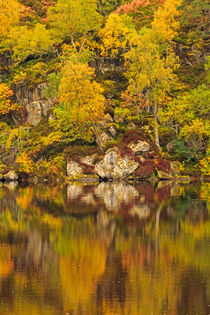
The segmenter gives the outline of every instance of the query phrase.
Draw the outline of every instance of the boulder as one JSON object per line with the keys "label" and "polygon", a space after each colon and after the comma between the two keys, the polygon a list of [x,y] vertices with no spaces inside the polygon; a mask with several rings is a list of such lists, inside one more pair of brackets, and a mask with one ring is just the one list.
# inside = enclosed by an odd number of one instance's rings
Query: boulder
{"label": "boulder", "polygon": [[25,108],[27,112],[26,122],[30,123],[34,126],[35,126],[41,121],[42,117],[46,115],[47,111],[54,105],[54,99],[51,98],[47,99],[44,97],[43,92],[46,89],[47,85],[43,83],[42,83],[32,90],[24,87],[18,87],[15,92],[16,99],[18,104],[22,104]]}
{"label": "boulder", "polygon": [[88,165],[93,165],[94,163],[95,157],[96,159],[97,154],[93,154],[93,155],[86,156],[82,158],[81,157],[81,162]]}
{"label": "boulder", "polygon": [[3,179],[6,181],[17,181],[18,180],[18,176],[15,171],[9,171],[9,172],[3,175]]}
{"label": "boulder", "polygon": [[137,154],[140,153],[144,152],[148,152],[150,149],[150,148],[149,144],[145,141],[138,141],[137,143],[133,143],[129,144],[129,148],[134,152]]}
{"label": "boulder", "polygon": [[109,128],[109,134],[110,132],[111,136],[115,137],[117,133],[116,129],[112,126]]}
{"label": "boulder", "polygon": [[102,143],[102,146],[105,146],[108,142],[112,140],[113,139],[104,132],[100,135],[100,139]]}
{"label": "boulder", "polygon": [[134,129],[135,129],[136,131],[137,127],[133,122],[129,122],[129,125],[128,123],[127,127],[129,130]]}
{"label": "boulder", "polygon": [[73,177],[82,175],[83,169],[82,171],[82,167],[76,162],[71,160],[67,162],[67,174],[69,177]]}
{"label": "boulder", "polygon": [[138,168],[139,164],[132,158],[126,155],[123,157],[121,157],[118,148],[115,147],[110,149],[106,151],[104,158],[95,165],[95,170],[98,175],[102,178],[113,179],[124,179],[131,175]]}
{"label": "boulder", "polygon": [[106,114],[104,118],[100,123],[100,125],[102,128],[106,128],[108,126],[106,125],[113,122],[113,119],[111,115],[110,114]]}

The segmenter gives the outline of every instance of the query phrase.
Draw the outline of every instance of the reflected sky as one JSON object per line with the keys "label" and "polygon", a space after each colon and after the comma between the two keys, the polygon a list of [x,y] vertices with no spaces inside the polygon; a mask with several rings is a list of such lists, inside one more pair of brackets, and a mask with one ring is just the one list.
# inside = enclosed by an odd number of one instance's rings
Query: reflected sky
{"label": "reflected sky", "polygon": [[121,182],[116,183],[102,183],[93,185],[71,184],[63,186],[54,186],[42,185],[22,187],[13,184],[0,186],[0,314],[63,314],[106,315],[110,314],[175,315],[210,315],[210,230],[209,183],[198,183],[185,185],[163,182],[155,186],[149,183],[142,183],[131,185]]}

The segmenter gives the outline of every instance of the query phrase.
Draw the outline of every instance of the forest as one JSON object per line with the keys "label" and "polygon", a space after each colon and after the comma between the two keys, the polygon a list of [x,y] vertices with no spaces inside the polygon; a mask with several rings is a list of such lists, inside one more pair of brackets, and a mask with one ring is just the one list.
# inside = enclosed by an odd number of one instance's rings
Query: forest
{"label": "forest", "polygon": [[134,142],[143,140],[150,144],[150,152],[142,158],[139,174],[152,165],[153,169],[148,176],[153,174],[154,165],[161,164],[167,165],[175,161],[182,176],[209,178],[210,173],[209,118],[210,93],[209,88],[209,62],[208,49],[209,9],[207,0],[36,0],[0,0],[0,173],[2,178],[9,172],[32,178],[44,178],[51,181],[66,178],[66,161],[74,156],[87,175],[92,174],[92,163],[78,161],[81,157],[97,153],[100,157],[110,148],[119,147],[123,155],[132,156],[133,152],[126,144],[129,138]]}

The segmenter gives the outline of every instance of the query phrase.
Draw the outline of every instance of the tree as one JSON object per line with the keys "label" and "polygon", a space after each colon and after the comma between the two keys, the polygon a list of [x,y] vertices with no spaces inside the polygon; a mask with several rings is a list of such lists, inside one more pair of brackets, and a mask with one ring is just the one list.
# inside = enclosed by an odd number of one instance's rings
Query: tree
{"label": "tree", "polygon": [[[76,50],[76,45],[75,40],[79,40],[83,35],[83,41],[89,32],[96,30],[100,27],[101,17],[97,10],[97,0],[58,0],[55,6],[49,8],[48,12],[49,20],[49,24],[54,38],[59,42],[66,40],[71,41],[72,45]],[[84,42],[80,44],[80,50],[84,43]]]}
{"label": "tree", "polygon": [[159,143],[158,126],[158,111],[159,107],[165,104],[169,99],[171,90],[177,85],[177,78],[173,71],[177,68],[177,59],[172,48],[172,40],[175,35],[178,25],[175,18],[178,14],[176,7],[179,3],[179,0],[166,0],[164,6],[159,8],[155,15],[151,28],[143,28],[140,33],[137,47],[133,47],[125,56],[127,60],[127,64],[128,68],[127,75],[129,81],[128,92],[130,95],[144,97],[144,99],[153,109],[155,121],[155,141],[157,146],[160,147]]}
{"label": "tree", "polygon": [[92,129],[93,128],[96,137],[100,142],[100,137],[97,130],[97,123],[103,118],[104,112],[104,98],[102,94],[103,90],[100,85],[94,79],[94,70],[86,64],[81,63],[75,64],[70,61],[64,66],[62,73],[63,73],[59,89],[59,98],[60,106],[55,109],[55,114],[60,122],[60,128],[68,133],[68,137],[72,133],[71,137],[75,140],[75,138],[80,138],[91,139]]}
{"label": "tree", "polygon": [[15,0],[0,0],[0,22],[1,20],[0,27],[0,39],[3,38],[7,38],[13,26],[18,23],[20,15],[21,7],[21,5]]}
{"label": "tree", "polygon": [[38,56],[43,54],[49,51],[49,48],[52,47],[53,43],[52,38],[51,40],[50,32],[47,30],[45,25],[38,23],[32,28],[30,28],[26,26],[21,26],[13,28],[13,30],[10,36],[10,42],[12,47],[14,60],[19,63],[24,61],[29,56]]}
{"label": "tree", "polygon": [[117,8],[116,13],[119,14],[127,14],[132,17],[136,24],[138,28],[150,24],[154,16],[154,12],[158,9],[159,6],[163,5],[163,4],[165,0],[134,0],[128,3],[124,4],[123,4]]}
{"label": "tree", "polygon": [[4,116],[19,110],[21,109],[21,106],[18,105],[14,103],[12,103],[11,98],[12,97],[14,93],[13,92],[6,84],[2,83],[0,83],[0,116]]}
{"label": "tree", "polygon": [[101,45],[102,54],[109,55],[112,57],[125,53],[132,45],[136,45],[138,38],[138,36],[131,18],[126,15],[121,16],[114,13],[112,13],[107,19],[106,23],[103,29],[100,30],[99,35],[102,41],[102,47]]}

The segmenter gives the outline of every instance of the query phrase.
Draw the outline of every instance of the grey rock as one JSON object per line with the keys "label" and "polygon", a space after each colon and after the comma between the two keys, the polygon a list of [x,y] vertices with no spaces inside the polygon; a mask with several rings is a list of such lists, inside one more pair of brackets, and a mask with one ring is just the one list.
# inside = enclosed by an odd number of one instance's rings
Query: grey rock
{"label": "grey rock", "polygon": [[112,126],[109,128],[109,134],[110,132],[111,136],[115,137],[117,133],[116,129]]}
{"label": "grey rock", "polygon": [[137,154],[138,153],[144,152],[148,152],[150,149],[150,148],[149,144],[145,141],[138,141],[137,143],[133,143],[129,144],[129,148]]}
{"label": "grey rock", "polygon": [[137,129],[137,126],[134,124],[136,123],[130,122],[129,123],[127,126],[128,129]]}
{"label": "grey rock", "polygon": [[73,177],[77,176],[82,175],[82,167],[76,162],[71,160],[67,162],[67,174],[69,177]]}
{"label": "grey rock", "polygon": [[118,148],[115,147],[108,150],[105,154],[104,158],[95,165],[95,170],[98,175],[103,178],[118,179],[123,179],[131,175],[138,168],[139,164],[133,159],[128,156],[121,157]]}
{"label": "grey rock", "polygon": [[4,174],[3,178],[4,178],[5,181],[17,181],[18,179],[18,175],[14,172],[16,171],[9,171],[8,173]]}
{"label": "grey rock", "polygon": [[47,111],[54,105],[54,99],[50,98],[51,99],[46,99],[43,94],[43,92],[45,89],[47,85],[43,83],[44,84],[39,84],[35,89],[31,90],[30,90],[25,87],[20,87],[16,89],[15,94],[17,101],[18,104],[25,106],[27,113],[27,122],[33,124],[31,125],[35,126],[41,121],[42,117],[46,115]]}
{"label": "grey rock", "polygon": [[102,146],[105,146],[108,142],[112,140],[113,139],[104,132],[100,135],[101,143],[102,141]]}
{"label": "grey rock", "polygon": [[94,163],[95,157],[96,159],[97,154],[95,154],[81,158],[81,162],[88,165],[93,165]]}

